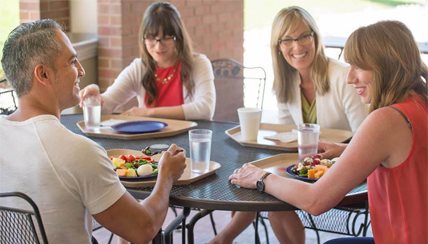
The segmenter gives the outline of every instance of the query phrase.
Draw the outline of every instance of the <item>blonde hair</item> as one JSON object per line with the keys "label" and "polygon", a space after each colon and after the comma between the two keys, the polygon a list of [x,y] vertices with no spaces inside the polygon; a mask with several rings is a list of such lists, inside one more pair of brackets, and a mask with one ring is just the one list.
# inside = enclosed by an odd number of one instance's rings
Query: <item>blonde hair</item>
{"label": "blonde hair", "polygon": [[144,42],[144,37],[149,36],[157,36],[160,30],[162,30],[164,35],[175,36],[176,49],[178,59],[181,63],[181,79],[185,87],[188,92],[188,96],[193,96],[194,82],[191,75],[193,70],[193,53],[190,39],[180,15],[176,7],[170,3],[166,2],[155,2],[147,8],[144,14],[139,33],[139,38],[140,56],[145,68],[143,75],[142,82],[148,96],[148,103],[152,105],[158,95],[155,80],[156,63],[149,53]]}
{"label": "blonde hair", "polygon": [[358,29],[352,33],[345,44],[344,55],[346,61],[351,64],[365,70],[369,70],[373,72],[373,82],[371,92],[370,112],[378,108],[391,105],[400,101],[407,96],[410,91],[414,91],[423,97],[427,103],[427,89],[426,84],[428,71],[427,67],[421,59],[420,52],[411,32],[404,24],[398,21],[383,21],[364,27]]}
{"label": "blonde hair", "polygon": [[330,86],[328,78],[328,59],[325,54],[319,30],[312,16],[307,11],[300,7],[292,6],[279,11],[274,20],[272,25],[271,40],[271,51],[274,74],[273,90],[279,102],[286,102],[291,100],[292,96],[291,84],[298,78],[298,71],[291,66],[283,57],[279,45],[279,41],[284,35],[286,33],[296,28],[300,23],[304,22],[314,32],[315,50],[315,55],[314,60],[311,66],[310,76],[314,84],[317,93],[323,95],[330,90]]}

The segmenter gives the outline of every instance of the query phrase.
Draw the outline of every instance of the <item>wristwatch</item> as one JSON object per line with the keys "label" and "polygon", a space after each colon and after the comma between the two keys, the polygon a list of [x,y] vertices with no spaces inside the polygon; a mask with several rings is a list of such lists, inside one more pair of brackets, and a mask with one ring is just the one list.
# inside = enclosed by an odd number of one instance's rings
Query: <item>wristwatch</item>
{"label": "wristwatch", "polygon": [[264,192],[265,189],[265,185],[264,180],[267,176],[271,174],[270,172],[266,172],[256,183],[256,187],[259,192]]}

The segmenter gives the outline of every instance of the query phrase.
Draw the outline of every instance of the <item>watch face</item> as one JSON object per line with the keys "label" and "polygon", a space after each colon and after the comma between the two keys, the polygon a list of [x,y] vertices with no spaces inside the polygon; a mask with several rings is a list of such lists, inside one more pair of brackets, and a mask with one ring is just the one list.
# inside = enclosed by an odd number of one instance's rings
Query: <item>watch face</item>
{"label": "watch face", "polygon": [[258,191],[263,192],[264,190],[264,182],[259,180],[258,182],[257,180],[256,186]]}

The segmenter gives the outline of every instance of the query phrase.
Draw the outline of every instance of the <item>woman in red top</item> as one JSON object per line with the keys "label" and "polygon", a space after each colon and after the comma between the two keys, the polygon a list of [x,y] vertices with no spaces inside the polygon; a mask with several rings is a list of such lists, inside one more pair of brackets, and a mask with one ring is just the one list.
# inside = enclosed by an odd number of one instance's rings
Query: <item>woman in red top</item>
{"label": "woman in red top", "polygon": [[[106,114],[114,112],[123,112],[123,106],[133,98],[137,98],[138,105],[124,112],[125,115],[158,117],[189,120],[198,119],[212,120],[214,113],[216,99],[212,66],[208,58],[204,54],[193,53],[190,40],[179,13],[175,6],[167,2],[154,2],[146,10],[139,31],[139,37],[140,57],[133,60],[119,75],[113,83],[101,96],[103,102],[101,111]],[[81,102],[85,97],[93,95],[99,96],[100,92],[97,85],[89,85],[80,92]]]}
{"label": "woman in red top", "polygon": [[[345,60],[351,64],[347,82],[354,86],[364,102],[370,105],[371,112],[359,128],[348,146],[341,145],[325,144],[320,147],[330,152],[343,152],[335,165],[319,180],[313,184],[271,174],[265,178],[265,191],[274,196],[314,215],[318,215],[337,205],[346,193],[367,178],[371,223],[375,244],[384,244],[428,243],[428,237],[425,232],[428,225],[428,182],[426,178],[428,164],[428,98],[426,82],[428,78],[428,68],[422,61],[418,47],[409,29],[399,21],[383,21],[355,30],[345,44]],[[250,188],[255,188],[257,182],[264,174],[263,170],[248,163],[230,177],[231,183]]]}

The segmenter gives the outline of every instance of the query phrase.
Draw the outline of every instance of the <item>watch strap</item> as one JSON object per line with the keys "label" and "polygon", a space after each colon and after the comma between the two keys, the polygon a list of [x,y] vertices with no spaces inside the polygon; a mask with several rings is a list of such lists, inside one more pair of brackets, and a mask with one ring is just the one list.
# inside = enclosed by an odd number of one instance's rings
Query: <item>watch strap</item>
{"label": "watch strap", "polygon": [[267,176],[271,174],[271,172],[267,172],[258,180],[260,181],[264,181],[264,180]]}
{"label": "watch strap", "polygon": [[266,174],[265,172],[259,180],[258,179],[257,185],[261,185],[260,186],[259,188],[259,186],[256,188],[258,188],[257,190],[261,192],[264,192],[265,188],[264,179],[271,174],[270,172],[266,172]]}

